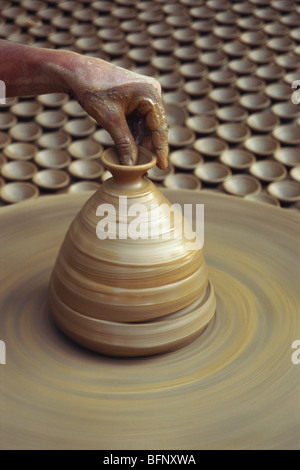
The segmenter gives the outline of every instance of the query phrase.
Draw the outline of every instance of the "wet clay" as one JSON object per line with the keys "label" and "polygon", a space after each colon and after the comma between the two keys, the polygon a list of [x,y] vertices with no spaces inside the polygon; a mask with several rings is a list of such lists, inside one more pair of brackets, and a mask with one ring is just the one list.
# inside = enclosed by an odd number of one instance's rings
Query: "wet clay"
{"label": "wet clay", "polygon": [[299,449],[299,407],[300,365],[294,365],[291,360],[293,340],[300,339],[299,292],[299,217],[291,211],[204,191],[199,192],[163,190],[164,195],[173,203],[205,203],[205,256],[217,298],[217,310],[213,320],[199,337],[182,349],[163,355],[139,359],[117,359],[105,357],[82,348],[62,334],[53,322],[47,299],[49,279],[61,244],[71,222],[91,194],[85,193],[42,198],[1,209],[1,310],[0,337],[6,344],[6,365],[0,365],[1,383],[0,394],[1,414],[0,447],[4,449],[281,449]]}
{"label": "wet clay", "polygon": [[[99,352],[116,356],[146,356],[174,350],[192,340],[203,331],[215,313],[216,303],[214,289],[209,279],[200,239],[196,245],[196,236],[187,238],[186,222],[181,212],[174,218],[169,202],[149,179],[143,175],[156,165],[156,159],[151,152],[139,146],[138,164],[133,166],[121,166],[116,150],[112,148],[105,151],[101,157],[102,163],[112,175],[87,202],[72,223],[61,248],[52,274],[49,291],[49,302],[55,321],[68,336],[86,347]],[[137,232],[132,230],[141,208],[145,210],[144,217],[148,223],[138,222]]]}

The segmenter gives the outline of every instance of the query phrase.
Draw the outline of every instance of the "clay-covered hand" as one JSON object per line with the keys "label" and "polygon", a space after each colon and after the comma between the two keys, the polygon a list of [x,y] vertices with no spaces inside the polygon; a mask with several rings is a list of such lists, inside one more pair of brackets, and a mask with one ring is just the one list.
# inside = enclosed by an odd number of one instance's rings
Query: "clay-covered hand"
{"label": "clay-covered hand", "polygon": [[82,65],[77,69],[77,73],[71,77],[71,89],[74,96],[86,111],[104,128],[108,131],[115,142],[122,163],[129,165],[135,164],[137,160],[137,145],[141,145],[150,149],[156,155],[158,168],[164,169],[167,165],[168,145],[168,131],[166,118],[162,102],[160,84],[156,79],[140,75],[113,65],[100,59],[82,56]]}

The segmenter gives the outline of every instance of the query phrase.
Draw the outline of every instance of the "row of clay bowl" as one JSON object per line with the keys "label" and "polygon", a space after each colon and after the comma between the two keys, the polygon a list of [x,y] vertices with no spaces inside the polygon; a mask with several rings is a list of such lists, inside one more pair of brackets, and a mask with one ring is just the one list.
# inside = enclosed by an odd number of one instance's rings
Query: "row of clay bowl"
{"label": "row of clay bowl", "polygon": [[[111,2],[49,2],[49,8],[41,8],[41,2],[20,2],[23,9],[40,23],[25,27],[21,11],[10,7],[9,2],[2,10],[5,20],[0,27],[0,33],[5,38],[5,26],[23,28],[14,34],[28,33],[34,42],[38,41],[41,46],[62,47],[109,59],[120,65],[158,77],[162,85],[170,130],[170,175],[159,175],[165,185],[176,187],[192,187],[189,178],[197,179],[194,188],[210,185],[218,190],[222,179],[222,189],[232,194],[243,195],[248,192],[254,196],[259,185],[280,183],[283,174],[292,198],[296,197],[288,186],[297,183],[297,164],[299,129],[297,122],[298,107],[290,103],[291,84],[297,77],[298,56],[291,51],[300,39],[297,21],[298,9],[289,2],[227,2],[222,1],[138,2],[128,0]],[[76,148],[79,139],[92,139],[100,146],[108,147],[112,144],[110,137],[65,96],[43,96],[32,102],[37,111],[31,118],[31,134],[27,145],[38,145],[37,160],[33,162],[41,171],[50,155],[60,151],[59,161],[72,145]],[[3,117],[2,125],[9,127],[2,130],[13,143],[18,143],[18,132],[24,133],[24,122],[15,123],[14,109]],[[206,163],[195,177],[184,152],[192,150]],[[84,169],[84,164],[79,169],[69,161],[63,168],[71,179],[60,183],[68,186]],[[230,163],[240,152],[242,161],[248,154],[249,164]],[[289,197],[281,186],[280,199],[284,204]],[[269,159],[264,166],[255,166],[256,159]],[[27,121],[20,110],[16,110],[18,121]],[[185,174],[180,178],[174,179],[173,172]],[[256,182],[255,188],[249,182],[250,175]],[[177,150],[177,162],[172,159]],[[273,156],[279,163],[269,161]],[[248,180],[242,172],[248,171]],[[47,152],[50,146],[56,151]],[[214,171],[219,174],[219,180],[214,175]],[[178,164],[178,152],[182,154]],[[245,189],[237,191],[237,185]]]}

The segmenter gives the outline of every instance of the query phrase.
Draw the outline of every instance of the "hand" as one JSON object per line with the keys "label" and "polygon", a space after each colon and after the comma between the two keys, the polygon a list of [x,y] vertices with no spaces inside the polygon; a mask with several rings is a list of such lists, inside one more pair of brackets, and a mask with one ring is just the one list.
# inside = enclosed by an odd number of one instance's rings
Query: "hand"
{"label": "hand", "polygon": [[166,169],[168,150],[168,131],[166,118],[162,103],[160,83],[155,79],[137,74],[113,65],[100,59],[85,56],[81,56],[81,62],[75,73],[69,78],[71,91],[83,108],[104,128],[108,131],[115,142],[122,163],[128,165],[136,164],[137,158],[137,145],[142,145],[150,149],[157,156],[157,166],[162,169]]}

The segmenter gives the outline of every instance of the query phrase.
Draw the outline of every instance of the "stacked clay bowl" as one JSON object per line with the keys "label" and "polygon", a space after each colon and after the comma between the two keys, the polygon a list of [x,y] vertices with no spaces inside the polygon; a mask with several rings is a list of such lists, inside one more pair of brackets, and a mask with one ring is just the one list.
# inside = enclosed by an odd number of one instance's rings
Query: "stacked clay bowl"
{"label": "stacked clay bowl", "polygon": [[[63,243],[52,274],[49,292],[50,307],[56,323],[70,337],[87,348],[106,354],[118,356],[142,356],[156,354],[176,349],[189,342],[200,334],[214,315],[216,304],[213,288],[209,280],[201,244],[195,246],[195,239],[189,239],[186,233],[186,220],[183,224],[182,214],[178,211],[177,216],[170,217],[170,203],[144,174],[155,165],[156,159],[150,152],[140,148],[138,165],[132,166],[120,165],[115,149],[107,149],[102,156],[102,163],[113,176],[104,182],[98,191],[91,196],[71,225]],[[135,218],[134,209],[137,205],[146,209],[151,228],[146,223],[141,238],[130,234],[130,227]],[[109,211],[110,220],[106,230],[99,216]]]}
{"label": "stacked clay bowl", "polygon": [[[176,166],[171,172],[179,173],[179,178],[186,179],[183,172],[194,178],[193,170],[184,159],[187,151],[193,150],[204,163],[224,163],[231,170],[240,175],[242,181],[249,170],[247,164],[233,167],[227,164],[229,155],[244,151],[250,152],[255,160],[276,159],[285,165],[287,171],[286,186],[292,184],[288,175],[292,167],[288,154],[300,154],[299,134],[300,94],[295,84],[300,78],[300,14],[298,2],[272,2],[251,0],[244,2],[216,2],[208,0],[151,1],[69,2],[3,2],[0,13],[0,37],[11,41],[24,42],[33,46],[66,49],[106,60],[114,64],[148,76],[156,77],[160,81],[170,130],[170,153],[182,151],[181,168]],[[5,106],[1,104],[0,131],[0,151],[5,155],[10,144],[31,144],[37,147],[36,152],[65,150],[69,160],[91,158],[88,149],[86,157],[82,150],[76,151],[76,141],[84,139],[99,145],[98,151],[94,152],[100,165],[100,153],[111,146],[112,142],[97,123],[87,121],[87,113],[70,97],[60,92],[36,97],[10,98]],[[63,190],[54,185],[37,186],[33,180],[28,183],[35,185],[41,195],[69,190],[72,185],[82,182],[77,188],[88,188],[92,184],[101,184],[103,175],[86,178],[85,165],[76,164],[85,171],[72,172],[73,166],[66,166],[65,170],[69,175],[69,182]],[[208,148],[196,147],[189,140],[180,138],[191,130],[196,132],[195,143],[201,138],[220,139],[222,151],[219,155],[210,153],[211,140],[207,142]],[[263,140],[260,145],[269,145],[271,137],[275,142],[269,155],[263,155],[258,148],[248,150],[258,134]],[[239,124],[241,133],[245,126],[249,130],[239,142],[232,138],[233,123]],[[208,181],[198,179],[202,189],[220,190]],[[258,175],[262,194],[267,191],[268,183]],[[286,197],[277,200],[282,207],[289,207]],[[173,126],[181,126],[178,135],[174,135]],[[47,169],[47,161],[43,160],[39,170]],[[223,124],[228,124],[229,133],[223,133]],[[12,181],[1,175],[4,185]],[[49,170],[54,158],[49,157]],[[157,184],[165,184],[163,177]],[[35,154],[29,159],[35,163]]]}

